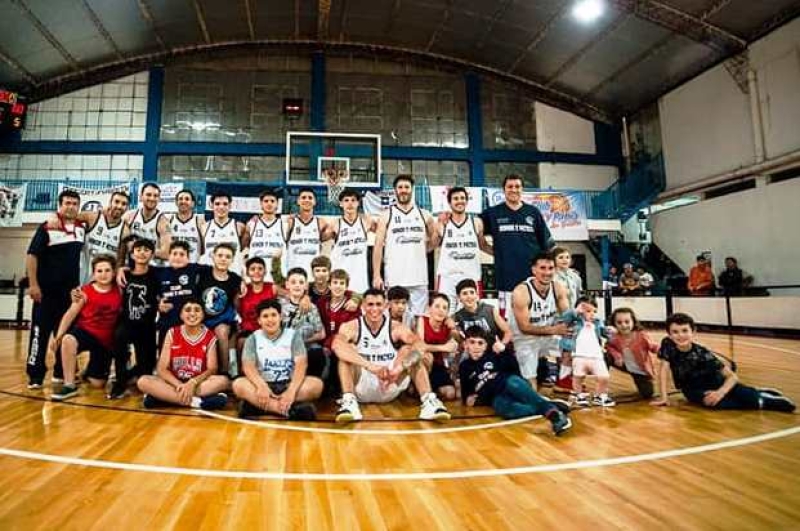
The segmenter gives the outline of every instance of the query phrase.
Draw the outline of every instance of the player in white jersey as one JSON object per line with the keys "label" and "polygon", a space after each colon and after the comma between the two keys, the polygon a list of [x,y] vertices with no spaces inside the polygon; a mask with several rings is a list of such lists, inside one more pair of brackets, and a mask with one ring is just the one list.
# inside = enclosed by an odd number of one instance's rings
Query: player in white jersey
{"label": "player in white jersey", "polygon": [[339,204],[343,211],[343,215],[332,226],[334,237],[334,243],[330,257],[333,269],[342,269],[348,272],[350,279],[349,288],[356,293],[363,293],[370,287],[368,272],[368,231],[374,231],[376,220],[366,215],[359,215],[358,211],[360,200],[360,194],[355,189],[345,189],[339,195]]}
{"label": "player in white jersey", "polygon": [[273,260],[279,260],[282,276],[286,276],[286,246],[287,224],[285,219],[278,215],[278,195],[276,191],[269,189],[260,194],[262,213],[259,217],[254,216],[247,224],[247,232],[249,236],[249,243],[248,258],[259,257],[265,260],[267,270],[263,282],[274,282],[272,271],[274,266]]}
{"label": "player in white jersey", "polygon": [[196,204],[195,196],[191,190],[185,189],[177,193],[175,200],[178,211],[172,215],[169,224],[173,241],[184,241],[190,245],[189,259],[189,263],[197,263],[204,251],[203,235],[205,231],[206,222],[203,216],[194,212]]}
{"label": "player in white jersey", "polygon": [[234,249],[234,255],[230,270],[240,276],[243,276],[243,250],[248,244],[248,235],[244,224],[230,217],[229,214],[232,201],[232,196],[226,192],[218,191],[211,196],[211,201],[213,213],[213,219],[207,222],[205,231],[203,235],[204,251],[198,263],[208,265],[214,265],[212,256],[215,248],[221,243],[226,243]]}
{"label": "player in white jersey", "polygon": [[[411,295],[410,306],[415,316],[422,316],[427,308],[429,286],[427,252],[437,245],[438,237],[434,221],[430,213],[416,206],[413,201],[413,178],[409,175],[399,175],[393,183],[397,203],[381,215],[377,225],[373,258],[373,288],[384,289],[396,286],[406,287]],[[385,263],[385,280],[380,270]]]}
{"label": "player in white jersey", "polygon": [[569,327],[563,323],[556,323],[556,316],[568,309],[568,293],[562,284],[554,281],[555,264],[552,254],[544,252],[534,257],[531,264],[532,276],[518,285],[512,293],[512,303],[515,319],[512,325],[515,351],[520,367],[521,374],[536,388],[537,382],[537,368],[541,357],[560,355],[559,336],[569,333]]}
{"label": "player in white jersey", "polygon": [[[386,300],[383,291],[375,288],[366,291],[362,303],[362,316],[357,319],[343,324],[334,338],[332,348],[339,360],[339,374],[343,394],[336,421],[341,423],[362,420],[359,403],[387,403],[397,398],[402,391],[406,389],[412,379],[421,399],[420,420],[450,420],[450,414],[431,388],[428,373],[421,361],[424,344],[417,335],[399,322],[393,321],[386,310]],[[394,345],[403,344],[399,351]]]}
{"label": "player in white jersey", "polygon": [[[139,197],[139,208],[126,213],[123,218],[126,224],[122,235],[123,241],[131,234],[139,238],[146,239],[154,242],[156,249],[152,263],[154,265],[164,265],[169,256],[169,248],[171,241],[168,218],[158,209],[161,193],[159,186],[151,181],[142,184]],[[126,256],[120,256],[120,264],[124,264]]]}
{"label": "player in white jersey", "polygon": [[436,272],[436,291],[447,296],[450,302],[450,313],[454,313],[461,307],[456,288],[460,281],[466,279],[474,280],[478,289],[478,297],[483,298],[481,259],[480,251],[493,252],[492,248],[485,241],[482,220],[466,213],[468,198],[467,190],[462,187],[453,187],[448,192],[448,202],[452,211],[437,223],[437,229],[440,241],[440,249]]}
{"label": "player in white jersey", "polygon": [[309,278],[313,278],[313,272],[311,266],[311,260],[321,254],[321,243],[331,238],[330,224],[314,215],[314,208],[316,204],[316,198],[312,189],[303,187],[298,195],[297,201],[298,213],[290,218],[288,222],[287,253],[287,269],[291,270],[296,267],[303,268],[307,273]]}

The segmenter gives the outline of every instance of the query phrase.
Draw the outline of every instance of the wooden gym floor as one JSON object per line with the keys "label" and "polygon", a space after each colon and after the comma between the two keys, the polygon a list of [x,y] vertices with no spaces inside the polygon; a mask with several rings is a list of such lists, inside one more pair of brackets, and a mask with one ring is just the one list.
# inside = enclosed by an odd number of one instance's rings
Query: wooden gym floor
{"label": "wooden gym floor", "polygon": [[[363,409],[368,422],[342,428],[330,422],[330,406],[321,422],[300,424],[265,418],[261,423],[236,420],[233,405],[216,417],[188,410],[142,411],[139,396],[109,403],[100,391],[81,390],[81,396],[61,405],[47,401],[48,392],[27,392],[24,372],[27,332],[0,330],[0,529],[343,529],[467,529],[471,530],[530,529],[711,529],[800,529],[800,416],[768,412],[708,412],[684,403],[660,410],[636,399],[628,377],[614,372],[613,391],[622,404],[604,411],[598,408],[573,413],[573,431],[555,439],[546,421],[502,422],[485,409],[468,411],[453,403],[451,410],[457,418],[445,425],[417,422],[415,401]],[[737,359],[741,380],[754,385],[779,387],[791,398],[800,400],[800,341],[703,334],[700,339],[710,347]]]}

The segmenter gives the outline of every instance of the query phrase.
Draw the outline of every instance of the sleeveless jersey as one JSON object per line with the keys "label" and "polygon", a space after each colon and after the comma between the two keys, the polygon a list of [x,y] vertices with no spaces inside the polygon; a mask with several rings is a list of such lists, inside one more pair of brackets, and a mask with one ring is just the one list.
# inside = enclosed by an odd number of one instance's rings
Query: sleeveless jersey
{"label": "sleeveless jersey", "polygon": [[172,342],[170,352],[169,371],[178,379],[184,382],[205,372],[207,368],[208,351],[217,341],[214,332],[203,326],[198,336],[191,337],[186,334],[182,325],[178,325],[171,329]]}
{"label": "sleeveless jersey", "polygon": [[92,335],[102,346],[110,351],[113,349],[113,341],[114,331],[122,306],[122,295],[117,285],[112,285],[108,292],[98,291],[93,284],[88,284],[81,287],[81,290],[86,297],[86,301],[75,322],[76,327]]}
{"label": "sleeveless jersey", "polygon": [[85,234],[85,243],[83,249],[81,267],[82,282],[86,283],[89,282],[92,274],[91,263],[92,259],[96,256],[104,254],[111,254],[116,258],[121,240],[122,231],[124,224],[121,220],[116,226],[109,226],[108,221],[104,213],[100,212],[94,226],[87,230]]}
{"label": "sleeveless jersey", "polygon": [[314,215],[308,223],[303,223],[298,216],[294,218],[292,230],[289,235],[287,246],[287,270],[297,267],[302,267],[307,273],[309,279],[313,279],[311,267],[311,262],[316,256],[320,255],[321,247],[321,237],[318,218]]}
{"label": "sleeveless jersey", "polygon": [[240,329],[244,332],[253,332],[259,329],[257,308],[259,303],[265,300],[276,297],[273,284],[265,282],[260,292],[255,292],[252,284],[248,284],[246,294],[239,299],[239,314],[241,317]]}
{"label": "sleeveless jersey", "polygon": [[360,215],[357,220],[351,224],[346,221],[344,217],[339,217],[337,236],[330,255],[332,269],[344,269],[350,276],[349,288],[358,293],[362,293],[369,288],[367,256],[367,234]]}
{"label": "sleeveless jersey", "polygon": [[247,223],[247,229],[250,236],[249,253],[248,258],[261,257],[265,260],[266,272],[264,282],[273,282],[271,258],[280,251],[281,266],[284,277],[287,271],[286,264],[286,239],[284,231],[284,226],[282,218],[278,216],[273,222],[269,224],[260,217]]}
{"label": "sleeveless jersey", "polygon": [[[555,290],[552,282],[548,288],[548,293],[543,297],[540,296],[533,285],[533,278],[529,277],[524,283],[529,293],[530,298],[529,309],[529,323],[535,326],[550,326],[556,323],[557,308],[555,298]],[[512,328],[514,335],[515,346],[518,343],[534,343],[551,341],[554,336],[531,335],[522,333],[514,319]]]}
{"label": "sleeveless jersey", "polygon": [[385,279],[388,286],[428,286],[427,258],[426,245],[427,237],[425,219],[422,209],[416,206],[406,213],[401,210],[396,206],[391,206],[389,213],[389,221],[387,226],[384,257],[385,271]]}
{"label": "sleeveless jersey", "polygon": [[357,319],[361,314],[360,309],[351,312],[345,309],[346,302],[352,297],[353,291],[347,290],[342,301],[338,304],[334,305],[331,299],[331,294],[329,293],[321,297],[316,303],[320,317],[326,330],[326,337],[322,345],[330,350],[332,343],[342,324]]}
{"label": "sleeveless jersey", "polygon": [[293,373],[295,364],[292,352],[292,345],[296,331],[285,326],[278,338],[272,340],[262,331],[257,331],[251,336],[255,342],[257,366],[264,380],[270,383],[290,381]]}
{"label": "sleeveless jersey", "polygon": [[[443,321],[440,330],[434,330],[430,322],[430,318],[427,316],[422,316],[423,322],[424,334],[423,341],[429,345],[443,345],[449,341],[451,332],[451,331]],[[440,365],[444,365],[444,358],[445,354],[440,352],[433,353],[434,363]]]}
{"label": "sleeveless jersey", "polygon": [[397,352],[392,342],[391,331],[391,320],[388,315],[384,314],[382,323],[377,333],[373,334],[363,316],[358,318],[358,327],[357,350],[360,355],[367,361],[374,364],[382,366],[391,367],[397,356]]}
{"label": "sleeveless jersey", "polygon": [[444,228],[437,268],[437,276],[444,277],[457,275],[460,279],[469,278],[477,281],[481,279],[481,259],[477,233],[475,229],[473,216],[468,216],[466,220],[460,225],[455,224],[452,220],[448,221]]}
{"label": "sleeveless jersey", "polygon": [[[137,209],[131,222],[130,227],[130,233],[139,238],[153,241],[157,251],[159,243],[158,224],[162,214],[159,210],[148,220],[145,220],[141,209]],[[151,265],[160,266],[165,264],[164,260],[154,257],[151,261]]]}
{"label": "sleeveless jersey", "polygon": [[454,318],[457,325],[462,332],[466,332],[466,330],[473,326],[478,326],[490,335],[490,339],[493,341],[495,337],[502,337],[502,334],[498,327],[494,318],[494,308],[487,303],[479,302],[475,312],[469,312],[466,308],[462,308],[455,313]]}
{"label": "sleeveless jersey", "polygon": [[202,236],[200,232],[200,228],[198,215],[194,214],[185,222],[179,219],[177,212],[170,218],[170,228],[173,241],[183,241],[189,244],[190,248],[189,259],[190,263],[198,263],[201,255],[203,253]]}
{"label": "sleeveless jersey", "polygon": [[234,255],[231,263],[230,270],[242,276],[241,244],[237,229],[237,223],[233,218],[229,218],[227,222],[221,226],[213,219],[207,223],[205,233],[203,239],[205,251],[202,255],[199,263],[207,265],[213,265],[212,255],[216,246],[222,243],[226,243],[234,247]]}

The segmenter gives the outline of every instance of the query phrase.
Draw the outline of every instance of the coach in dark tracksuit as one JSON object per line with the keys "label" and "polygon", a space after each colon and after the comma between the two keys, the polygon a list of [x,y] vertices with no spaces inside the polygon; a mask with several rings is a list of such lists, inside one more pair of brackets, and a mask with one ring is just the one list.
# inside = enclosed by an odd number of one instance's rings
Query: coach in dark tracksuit
{"label": "coach in dark tracksuit", "polygon": [[[80,198],[76,192],[66,189],[58,196],[58,227],[52,227],[46,222],[38,227],[28,249],[26,260],[26,269],[30,284],[28,293],[34,302],[33,306],[27,363],[27,373],[29,378],[28,389],[37,389],[41,388],[46,372],[45,360],[50,336],[57,328],[63,315],[71,305],[70,291],[80,285],[80,256],[84,242],[85,229],[77,220]],[[57,378],[63,377],[60,357],[56,354],[56,360],[53,376]]]}

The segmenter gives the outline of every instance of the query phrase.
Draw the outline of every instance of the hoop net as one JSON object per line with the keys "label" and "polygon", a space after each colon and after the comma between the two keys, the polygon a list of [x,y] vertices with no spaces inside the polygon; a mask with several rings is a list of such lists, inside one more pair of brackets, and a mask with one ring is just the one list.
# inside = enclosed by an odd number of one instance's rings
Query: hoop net
{"label": "hoop net", "polygon": [[348,172],[344,169],[328,168],[323,171],[324,178],[327,189],[328,202],[338,206],[339,195],[344,189],[349,179]]}

